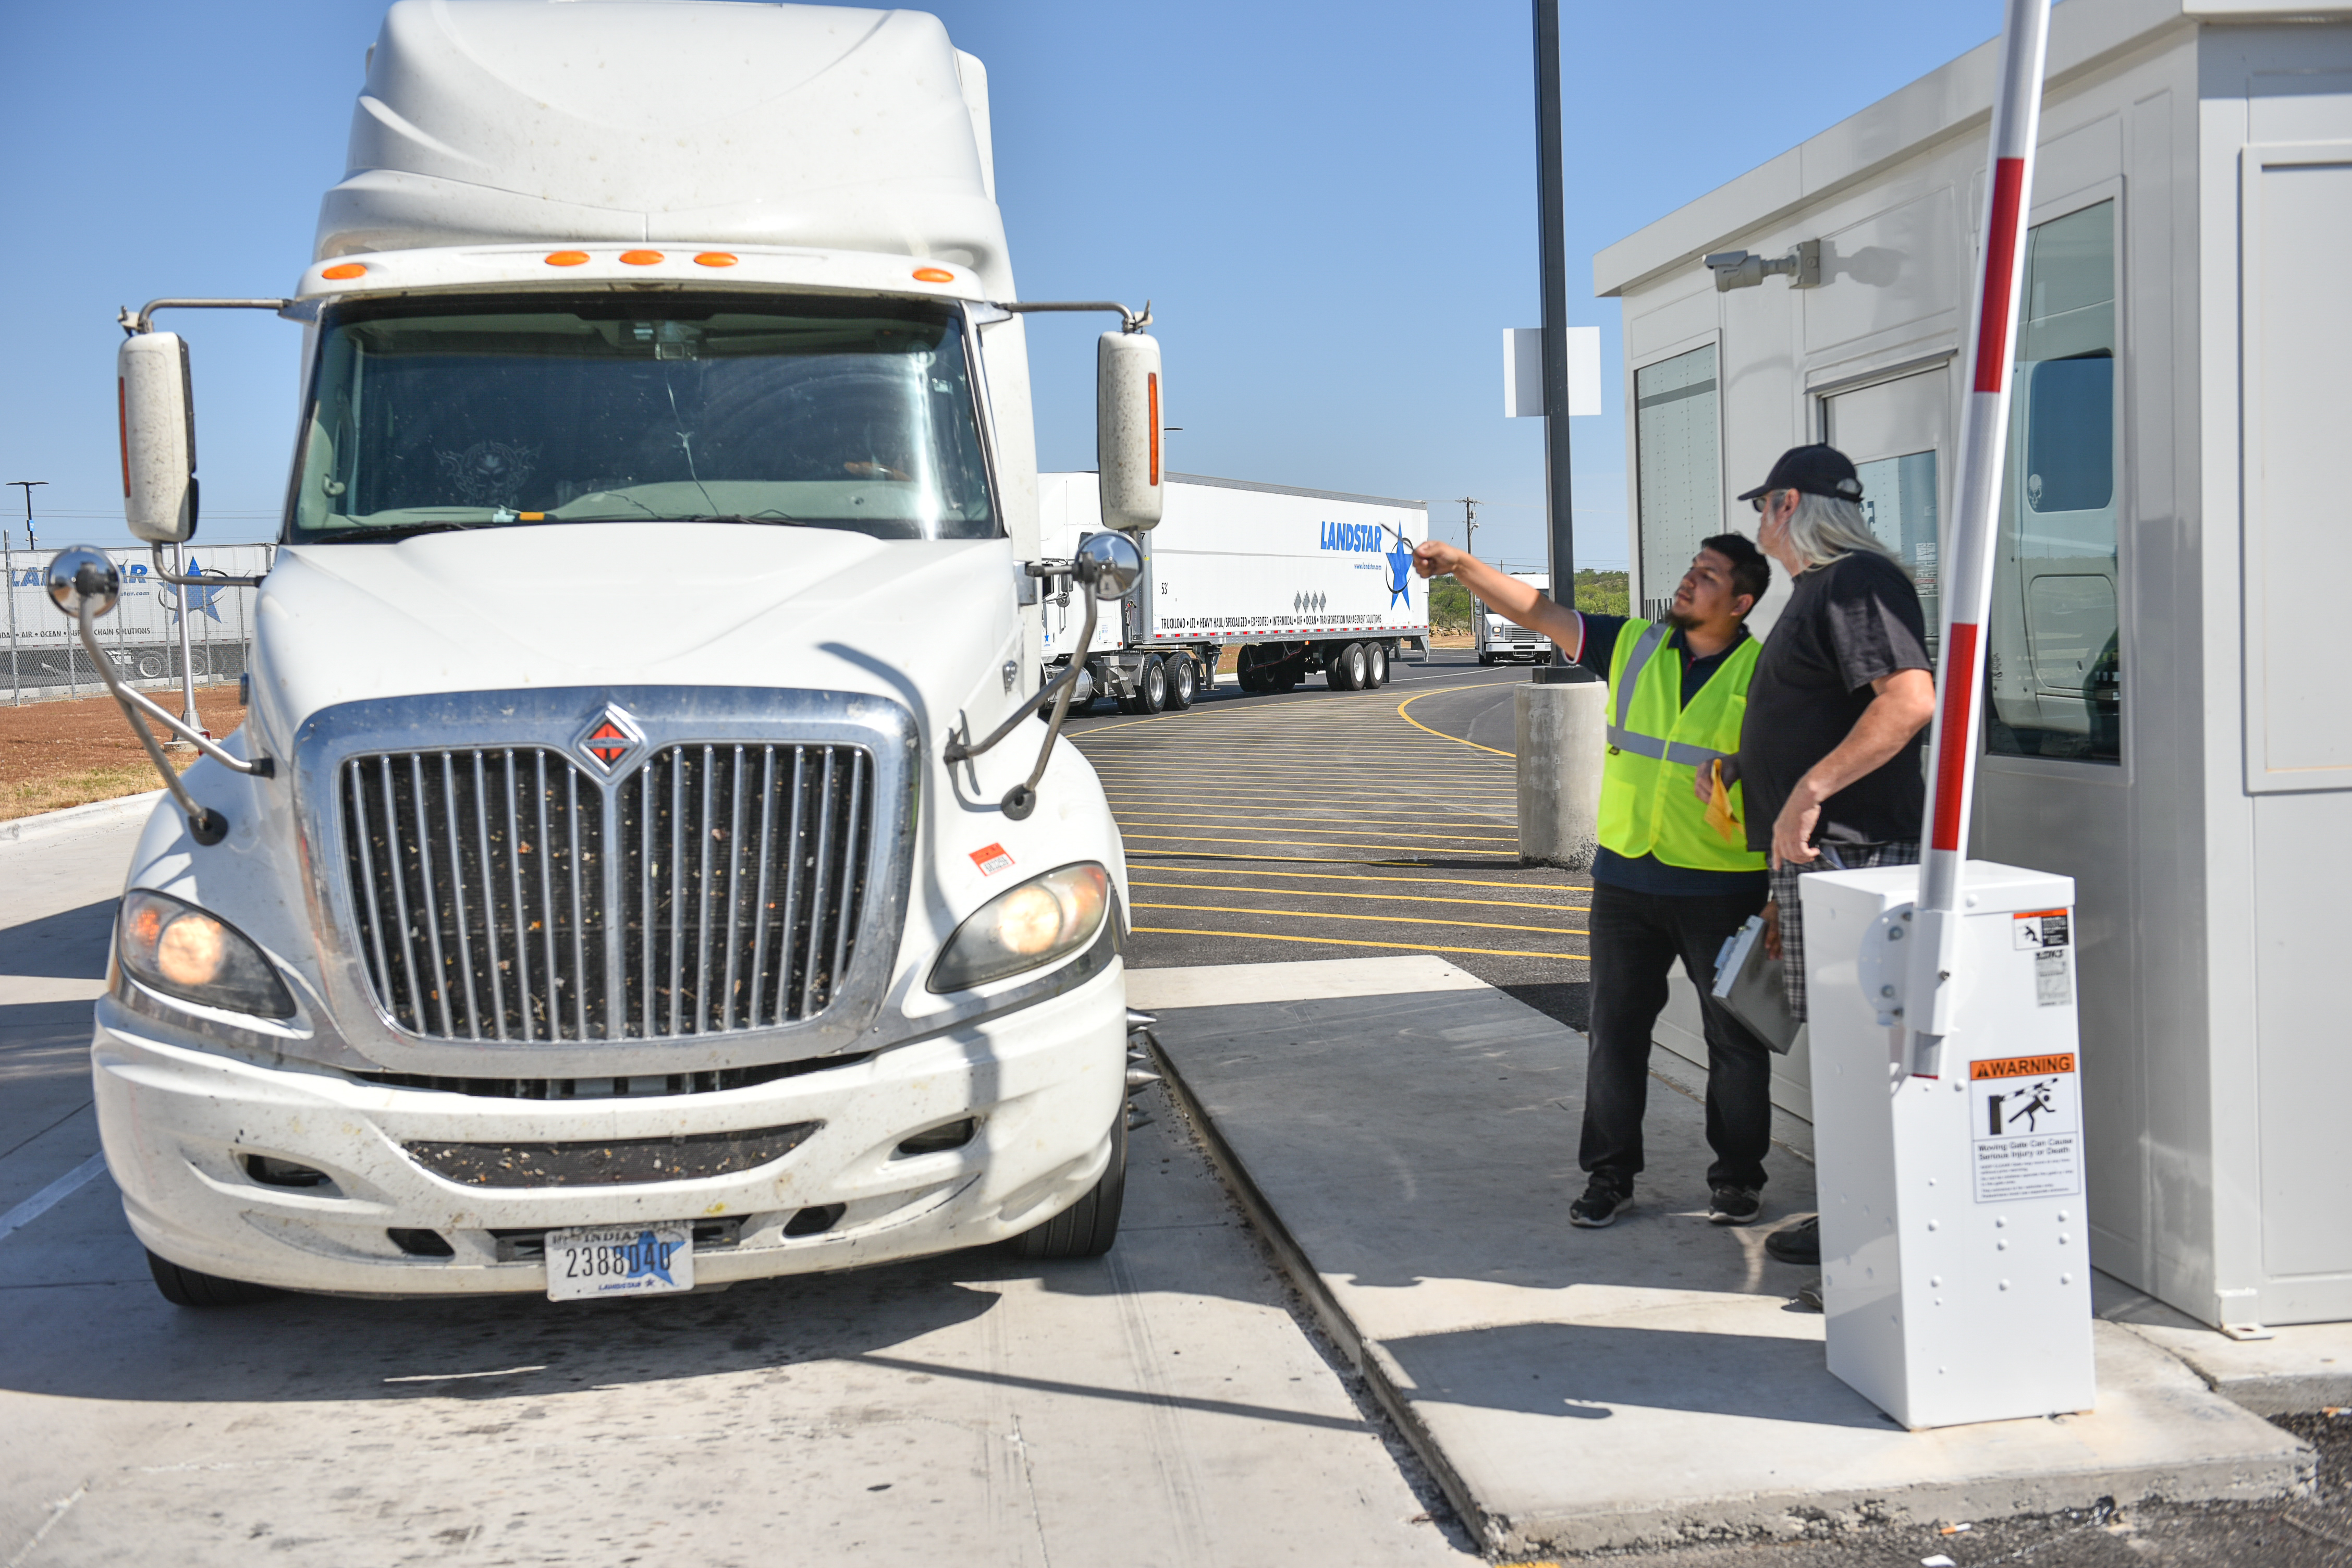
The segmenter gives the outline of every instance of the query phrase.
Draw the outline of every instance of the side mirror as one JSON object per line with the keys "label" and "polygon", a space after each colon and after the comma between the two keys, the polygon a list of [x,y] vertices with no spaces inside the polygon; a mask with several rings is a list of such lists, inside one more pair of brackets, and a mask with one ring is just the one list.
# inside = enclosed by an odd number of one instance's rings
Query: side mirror
{"label": "side mirror", "polygon": [[118,388],[123,465],[126,522],[133,535],[148,543],[183,543],[195,534],[198,512],[194,433],[188,352],[184,338],[173,333],[149,332],[128,338],[118,350]]}
{"label": "side mirror", "polygon": [[1076,553],[1081,579],[1088,583],[1095,599],[1105,601],[1118,600],[1130,591],[1141,576],[1144,562],[1135,542],[1118,533],[1097,533],[1088,536]]}
{"label": "side mirror", "polygon": [[1097,458],[1101,514],[1106,526],[1131,532],[1155,527],[1162,516],[1162,402],[1160,346],[1151,336],[1139,332],[1106,332],[1097,341]]}

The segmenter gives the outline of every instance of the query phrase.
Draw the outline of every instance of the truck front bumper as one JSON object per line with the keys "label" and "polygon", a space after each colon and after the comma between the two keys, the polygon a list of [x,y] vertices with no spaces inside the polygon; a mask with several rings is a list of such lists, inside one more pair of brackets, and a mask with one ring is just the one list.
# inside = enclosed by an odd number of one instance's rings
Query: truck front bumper
{"label": "truck front bumper", "polygon": [[[383,1086],[326,1072],[259,1066],[183,1041],[108,999],[100,1005],[92,1065],[103,1145],[134,1234],[163,1258],[220,1277],[296,1289],[370,1294],[486,1293],[545,1289],[539,1237],[551,1228],[675,1221],[695,1224],[698,1284],[840,1268],[992,1243],[1032,1228],[1078,1200],[1102,1174],[1125,1099],[1124,971],[1117,963],[1082,986],[1015,1012],[835,1067],[739,1089],[650,1097],[538,1101]],[[467,1146],[473,1171],[545,1166],[547,1146],[761,1133],[814,1124],[789,1152],[751,1168],[688,1179],[590,1185],[525,1175],[513,1186],[453,1180],[427,1167],[418,1147]],[[908,1136],[971,1117],[977,1130],[961,1148],[908,1155],[897,1152]],[[291,1188],[265,1182],[262,1158],[322,1172],[327,1184]]]}

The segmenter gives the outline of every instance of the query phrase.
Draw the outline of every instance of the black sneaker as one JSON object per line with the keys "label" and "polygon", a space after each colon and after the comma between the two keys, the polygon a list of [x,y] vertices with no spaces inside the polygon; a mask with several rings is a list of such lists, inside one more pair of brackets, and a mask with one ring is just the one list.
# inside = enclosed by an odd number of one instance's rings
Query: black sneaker
{"label": "black sneaker", "polygon": [[1610,1226],[1631,1205],[1631,1192],[1622,1192],[1611,1183],[1597,1178],[1590,1182],[1583,1194],[1570,1205],[1569,1215],[1571,1225],[1582,1228],[1601,1228]]}
{"label": "black sneaker", "polygon": [[1760,1197],[1756,1190],[1727,1184],[1712,1187],[1708,1218],[1717,1226],[1745,1226],[1753,1222],[1760,1213]]}
{"label": "black sneaker", "polygon": [[1821,1261],[1818,1215],[1768,1235],[1765,1240],[1766,1252],[1776,1260],[1798,1266],[1818,1267]]}

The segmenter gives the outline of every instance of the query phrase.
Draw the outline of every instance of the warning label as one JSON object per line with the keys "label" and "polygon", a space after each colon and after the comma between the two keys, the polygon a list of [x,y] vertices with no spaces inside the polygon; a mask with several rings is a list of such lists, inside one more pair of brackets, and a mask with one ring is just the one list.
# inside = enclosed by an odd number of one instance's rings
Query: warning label
{"label": "warning label", "polygon": [[2079,1084],[2074,1053],[1973,1061],[1969,1069],[1975,1201],[1981,1204],[2032,1198],[2078,1196],[2082,1191]]}
{"label": "warning label", "polygon": [[2072,1005],[2073,997],[2068,954],[2064,948],[2041,950],[2034,954],[2036,998],[2038,1005],[2048,1007]]}
{"label": "warning label", "polygon": [[2033,949],[2063,948],[2070,944],[2070,912],[2064,909],[2015,914],[2012,918],[2013,946],[2018,949]]}

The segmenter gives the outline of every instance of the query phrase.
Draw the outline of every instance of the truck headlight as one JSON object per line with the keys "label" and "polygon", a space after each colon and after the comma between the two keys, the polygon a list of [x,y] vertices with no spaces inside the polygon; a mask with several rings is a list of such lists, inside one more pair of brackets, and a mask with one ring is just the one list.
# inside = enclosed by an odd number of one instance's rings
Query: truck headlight
{"label": "truck headlight", "polygon": [[1099,931],[1109,902],[1110,879],[1099,864],[1083,863],[1055,869],[1005,891],[966,919],[946,944],[929,981],[929,990],[937,993],[962,990],[1050,963],[1087,946]]}
{"label": "truck headlight", "polygon": [[182,900],[150,890],[134,889],[124,896],[118,929],[119,953],[125,969],[143,984],[168,994],[221,1009],[272,1017],[289,1017],[297,1011],[289,993],[260,951],[247,938],[219,919]]}

